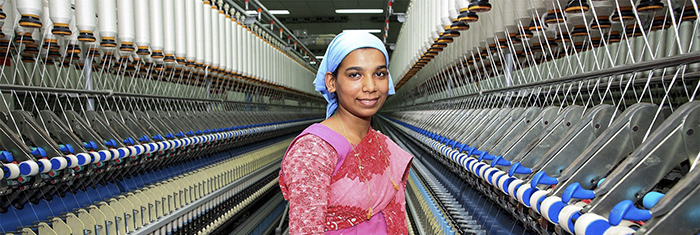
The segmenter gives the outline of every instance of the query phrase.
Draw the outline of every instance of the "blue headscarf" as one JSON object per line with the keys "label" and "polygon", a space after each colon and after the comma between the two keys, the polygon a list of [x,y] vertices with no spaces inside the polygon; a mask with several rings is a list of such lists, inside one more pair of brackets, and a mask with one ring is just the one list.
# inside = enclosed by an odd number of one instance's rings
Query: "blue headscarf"
{"label": "blue headscarf", "polygon": [[[345,31],[336,36],[329,45],[323,60],[320,65],[314,81],[315,90],[320,92],[327,101],[327,109],[326,118],[328,118],[334,113],[338,106],[337,98],[335,93],[331,93],[326,89],[325,76],[327,72],[334,72],[345,57],[351,52],[360,48],[374,48],[380,50],[385,56],[387,67],[389,63],[389,57],[384,44],[379,38],[366,32],[350,31]],[[391,76],[389,73],[389,88],[388,95],[393,95],[395,92],[393,81]]]}

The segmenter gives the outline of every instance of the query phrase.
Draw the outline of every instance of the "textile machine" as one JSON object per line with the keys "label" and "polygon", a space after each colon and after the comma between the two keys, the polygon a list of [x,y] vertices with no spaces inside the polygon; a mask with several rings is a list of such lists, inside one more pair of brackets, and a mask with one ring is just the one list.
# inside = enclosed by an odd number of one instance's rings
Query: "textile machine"
{"label": "textile machine", "polygon": [[696,101],[700,68],[700,26],[697,20],[699,2],[690,0],[502,0],[440,1],[414,0],[411,4],[390,65],[391,74],[400,79],[397,96],[389,98],[376,123],[416,155],[407,190],[409,217],[415,234],[699,234],[700,230],[698,184],[700,140],[695,132],[700,126],[700,102]]}
{"label": "textile machine", "polygon": [[316,68],[301,57],[309,51],[285,28],[263,27],[259,22],[245,23],[246,18],[262,18],[263,14],[252,16],[231,1],[171,0],[4,0],[0,2],[0,56],[2,60],[0,79],[1,106],[0,113],[0,234],[102,234],[217,234],[225,232],[256,233],[275,227],[285,206],[277,185],[277,174],[281,158],[292,137],[306,126],[323,118],[324,105],[309,85]]}

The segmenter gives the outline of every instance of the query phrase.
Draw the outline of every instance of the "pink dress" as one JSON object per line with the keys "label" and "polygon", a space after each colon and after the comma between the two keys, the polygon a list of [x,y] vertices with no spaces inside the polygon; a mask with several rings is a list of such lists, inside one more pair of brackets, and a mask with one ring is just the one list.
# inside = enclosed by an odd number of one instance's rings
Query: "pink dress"
{"label": "pink dress", "polygon": [[[289,217],[289,234],[407,234],[405,207],[405,186],[412,156],[403,150],[387,137],[376,131],[370,130],[360,143],[352,149],[335,173],[338,154],[331,144],[313,134],[302,135],[293,142],[283,160],[279,183],[285,198],[290,202]],[[371,218],[367,219],[370,204],[372,209]],[[331,129],[321,125],[330,132],[337,134]],[[359,169],[361,164],[362,174]]]}

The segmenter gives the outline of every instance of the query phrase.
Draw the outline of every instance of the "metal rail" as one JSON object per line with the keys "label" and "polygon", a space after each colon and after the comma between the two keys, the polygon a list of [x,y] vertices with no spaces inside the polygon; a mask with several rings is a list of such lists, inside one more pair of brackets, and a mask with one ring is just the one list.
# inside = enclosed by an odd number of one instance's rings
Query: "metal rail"
{"label": "metal rail", "polygon": [[[78,89],[60,88],[46,87],[30,86],[7,84],[0,84],[0,92],[9,92],[17,94],[28,94],[41,93],[58,94],[62,95],[66,94],[83,95],[86,97],[123,97],[142,98],[189,101],[222,103],[246,105],[273,106],[274,107],[299,108],[320,109],[325,109],[325,107],[303,106],[264,103],[252,102],[230,101],[218,99],[195,98],[177,97],[173,96],[155,95],[118,92],[114,92],[111,90],[96,90]],[[312,98],[316,99],[316,97],[308,97]],[[313,102],[317,104],[321,102]]]}
{"label": "metal rail", "polygon": [[677,66],[683,64],[690,64],[700,62],[700,51],[671,56],[649,61],[645,61],[632,64],[628,64],[600,70],[571,75],[553,79],[549,79],[530,83],[479,91],[480,92],[465,95],[452,97],[417,103],[414,106],[454,101],[466,98],[484,95],[487,94],[505,92],[557,84],[572,82],[601,77],[606,77],[648,70],[673,66]]}

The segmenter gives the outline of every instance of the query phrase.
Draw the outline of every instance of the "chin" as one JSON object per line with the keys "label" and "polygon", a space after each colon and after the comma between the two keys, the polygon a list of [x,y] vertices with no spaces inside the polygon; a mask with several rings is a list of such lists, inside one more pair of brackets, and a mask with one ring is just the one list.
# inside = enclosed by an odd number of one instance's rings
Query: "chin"
{"label": "chin", "polygon": [[370,118],[378,112],[379,108],[375,109],[370,109],[360,110],[356,110],[356,112],[354,112],[355,116],[362,118]]}

